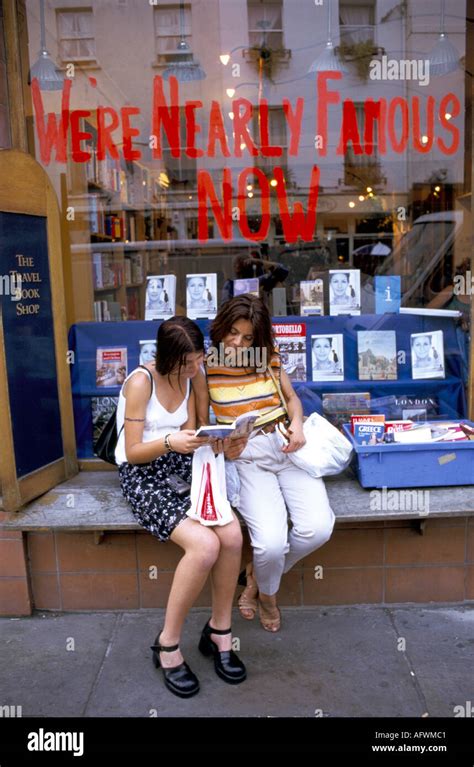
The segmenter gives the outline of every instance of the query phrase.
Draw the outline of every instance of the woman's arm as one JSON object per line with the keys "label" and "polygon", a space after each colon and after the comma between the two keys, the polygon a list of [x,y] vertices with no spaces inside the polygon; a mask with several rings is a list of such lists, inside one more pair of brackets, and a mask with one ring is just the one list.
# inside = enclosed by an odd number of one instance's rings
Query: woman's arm
{"label": "woman's arm", "polygon": [[209,422],[209,395],[206,376],[202,370],[200,369],[197,374],[192,380],[192,386],[195,396],[195,403],[196,421],[198,426],[207,425]]}
{"label": "woman's arm", "polygon": [[286,401],[288,413],[290,420],[290,425],[288,430],[289,434],[289,442],[287,446],[283,448],[283,452],[292,452],[298,449],[304,445],[306,441],[303,431],[303,410],[301,402],[295,391],[287,374],[283,368],[281,368],[281,375],[280,379],[282,391]]}
{"label": "woman's arm", "polygon": [[184,425],[180,428],[185,429],[196,430],[196,403],[195,394],[192,388],[190,394],[188,401],[188,418]]}

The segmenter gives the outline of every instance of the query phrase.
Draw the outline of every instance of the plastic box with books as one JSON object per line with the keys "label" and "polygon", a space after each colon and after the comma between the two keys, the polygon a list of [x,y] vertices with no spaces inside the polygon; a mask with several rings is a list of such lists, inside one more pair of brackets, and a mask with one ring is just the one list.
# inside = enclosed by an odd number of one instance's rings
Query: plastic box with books
{"label": "plastic box with books", "polygon": [[[405,444],[396,443],[388,444],[364,445],[357,444],[351,431],[351,424],[345,423],[342,428],[346,436],[352,443],[354,451],[353,466],[361,486],[365,488],[405,488],[468,485],[474,484],[474,440]],[[463,422],[474,426],[473,422],[463,418]]]}

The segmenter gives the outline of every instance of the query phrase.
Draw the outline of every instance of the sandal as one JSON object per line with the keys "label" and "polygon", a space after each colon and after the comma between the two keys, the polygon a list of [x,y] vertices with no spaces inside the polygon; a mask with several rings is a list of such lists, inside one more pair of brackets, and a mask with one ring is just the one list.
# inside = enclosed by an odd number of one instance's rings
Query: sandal
{"label": "sandal", "polygon": [[252,620],[255,618],[257,611],[257,604],[258,588],[254,578],[253,577],[253,567],[251,562],[240,575],[238,581],[241,585],[246,584],[238,600],[238,606],[241,616],[246,620]]}
{"label": "sandal", "polygon": [[[269,610],[262,604],[261,600],[258,600],[258,604],[259,616],[262,627],[267,631],[274,633],[278,632],[281,627],[281,613],[278,607],[275,604],[274,610],[276,610],[278,614],[277,617],[268,617]],[[265,612],[267,616],[264,615]]]}

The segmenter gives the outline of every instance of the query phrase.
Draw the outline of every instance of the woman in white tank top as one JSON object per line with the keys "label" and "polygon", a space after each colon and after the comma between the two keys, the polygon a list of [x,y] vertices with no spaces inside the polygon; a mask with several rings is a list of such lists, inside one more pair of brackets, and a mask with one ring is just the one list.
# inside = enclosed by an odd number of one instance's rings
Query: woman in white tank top
{"label": "woman in white tank top", "polygon": [[199,680],[183,660],[179,645],[184,620],[200,593],[208,576],[212,571],[212,614],[202,633],[199,646],[202,653],[213,657],[216,672],[220,678],[231,684],[241,683],[246,677],[245,667],[232,649],[231,621],[232,603],[240,565],[242,538],[239,521],[234,517],[233,523],[220,527],[204,527],[186,515],[191,503],[189,494],[182,498],[166,481],[172,473],[190,484],[193,451],[207,442],[195,436],[196,419],[194,394],[189,382],[200,370],[204,355],[204,338],[198,326],[186,317],[174,317],[160,324],[158,331],[156,362],[139,367],[130,374],[122,386],[117,411],[117,426],[119,437],[115,452],[122,492],[128,501],[138,522],[161,541],[173,540],[185,551],[175,571],[167,605],[164,627],[158,634],[152,647],[155,667],[161,666],[166,687],[181,698],[191,697],[199,691]]}

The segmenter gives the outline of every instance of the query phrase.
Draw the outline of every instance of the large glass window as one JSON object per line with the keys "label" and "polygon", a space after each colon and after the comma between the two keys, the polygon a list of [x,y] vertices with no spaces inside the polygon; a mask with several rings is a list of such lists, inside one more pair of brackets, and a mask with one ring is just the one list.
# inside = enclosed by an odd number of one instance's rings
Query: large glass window
{"label": "large glass window", "polygon": [[[392,273],[403,277],[402,306],[442,307],[455,305],[468,313],[469,296],[454,291],[454,277],[469,264],[471,95],[465,90],[466,0],[411,0],[396,7],[388,0],[342,0],[318,4],[303,0],[202,0],[106,3],[26,0],[31,69],[41,47],[41,12],[44,8],[45,44],[60,81],[55,91],[39,80],[32,107],[36,159],[46,167],[63,205],[75,212],[66,219],[73,268],[76,320],[144,319],[147,276],[172,274],[176,277],[176,312],[186,312],[186,274],[216,273],[219,297],[229,296],[224,286],[236,278],[237,256],[258,256],[265,274],[281,263],[287,277],[268,283],[262,295],[273,309],[273,286],[286,289],[287,314],[299,314],[299,283],[324,270],[345,266],[360,270],[364,311],[374,312],[374,277]],[[3,142],[7,141],[5,78],[0,79],[0,127]],[[69,107],[69,122],[60,123],[63,106]],[[0,72],[4,74],[4,54],[0,34]],[[63,128],[66,132],[65,152],[61,142]]]}

